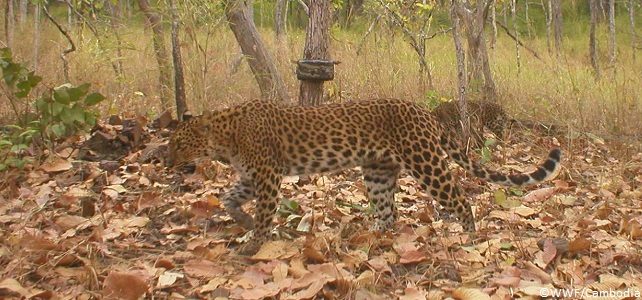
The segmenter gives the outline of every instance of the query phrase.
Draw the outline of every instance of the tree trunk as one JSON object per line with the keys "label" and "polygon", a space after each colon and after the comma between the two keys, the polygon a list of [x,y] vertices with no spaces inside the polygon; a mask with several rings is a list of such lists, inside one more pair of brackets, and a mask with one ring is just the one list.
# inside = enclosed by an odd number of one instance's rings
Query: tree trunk
{"label": "tree trunk", "polygon": [[589,0],[590,8],[590,37],[589,43],[591,63],[594,70],[594,73],[596,80],[599,80],[601,76],[597,53],[596,26],[597,28],[598,16],[599,12],[598,11],[599,7],[598,6],[597,0]]}
{"label": "tree trunk", "polygon": [[612,69],[613,67],[613,72],[615,73],[616,54],[617,50],[616,39],[615,14],[615,0],[609,0],[608,20],[609,22],[609,53],[610,51],[609,60],[609,64]]}
{"label": "tree trunk", "polygon": [[275,32],[277,39],[278,40],[282,40],[282,39],[285,34],[285,19],[286,9],[288,2],[287,0],[276,0],[275,9]]}
{"label": "tree trunk", "polygon": [[551,0],[551,10],[552,16],[551,14],[553,28],[553,32],[555,44],[555,50],[557,55],[561,54],[562,44],[562,27],[563,21],[562,17],[561,0]]}
{"label": "tree trunk", "polygon": [[27,0],[20,0],[19,5],[19,13],[18,17],[19,23],[22,27],[26,22],[27,21],[28,7],[29,1]]}
{"label": "tree trunk", "polygon": [[529,1],[524,1],[525,15],[525,20],[527,29],[528,37],[530,38],[532,37],[531,28],[531,24],[529,14]]}
{"label": "tree trunk", "polygon": [[172,28],[171,32],[172,42],[172,51],[174,71],[175,97],[177,116],[182,122],[184,113],[188,110],[186,102],[185,88],[185,84],[183,72],[183,66],[180,47],[179,32],[179,18],[175,2],[175,0],[169,0],[172,20]]}
{"label": "tree trunk", "polygon": [[517,26],[516,9],[516,4],[517,6],[516,0],[512,0],[511,3],[511,16],[513,24],[515,35],[515,42],[516,56],[517,72],[518,76],[521,72],[521,67],[520,46],[519,31]]}
{"label": "tree trunk", "polygon": [[490,5],[491,5],[491,19],[492,35],[490,43],[490,49],[494,49],[495,46],[497,41],[498,33],[496,21],[496,1],[492,1]]}
{"label": "tree trunk", "polygon": [[552,53],[551,40],[551,34],[552,12],[552,0],[548,0],[546,4],[545,5],[544,0],[541,0],[543,12],[545,16],[546,26],[546,39],[547,49],[550,55],[551,51]]}
{"label": "tree trunk", "polygon": [[169,101],[171,92],[171,67],[168,53],[166,48],[164,31],[162,27],[160,16],[152,10],[147,0],[138,0],[139,7],[146,17],[149,24],[153,32],[153,37],[152,37],[155,54],[159,70],[159,93],[162,109],[168,109],[171,105]]}
{"label": "tree trunk", "polygon": [[635,0],[629,0],[628,2],[629,18],[630,30],[631,38],[632,56],[634,62],[636,58],[635,52],[636,54],[636,50],[637,34],[635,28]]}
{"label": "tree trunk", "polygon": [[249,8],[244,1],[237,1],[231,0],[226,3],[226,16],[230,27],[252,71],[261,91],[262,98],[267,99],[275,99],[283,101],[289,99],[285,85],[277,69],[273,59],[262,40],[256,28],[252,17],[249,13]]}
{"label": "tree trunk", "polygon": [[33,49],[32,70],[37,71],[39,59],[40,36],[41,35],[40,28],[41,9],[40,4],[34,4],[34,13],[33,11],[34,26],[33,33],[34,31],[33,42]]}
{"label": "tree trunk", "polygon": [[[309,3],[309,19],[306,34],[306,39],[303,57],[304,59],[325,60],[330,60],[329,47],[329,31],[331,19],[330,1],[324,0],[311,0]],[[299,99],[300,105],[307,106],[311,106],[320,105],[323,101],[323,81],[301,81]]]}
{"label": "tree trunk", "polygon": [[13,48],[14,35],[15,27],[15,18],[14,5],[13,0],[6,0],[5,5],[5,36],[8,48]]}
{"label": "tree trunk", "polygon": [[457,0],[453,0],[454,6],[459,19],[465,24],[465,34],[466,34],[468,58],[468,85],[469,90],[480,90],[479,85],[483,86],[483,94],[486,99],[490,101],[495,101],[497,96],[495,85],[490,66],[484,32],[484,27],[488,12],[490,3],[487,1],[477,1],[476,7],[472,11],[462,4]]}
{"label": "tree trunk", "polygon": [[464,50],[462,46],[460,34],[461,26],[460,19],[457,12],[458,7],[454,0],[452,4],[450,12],[453,26],[452,34],[455,47],[456,56],[458,87],[457,95],[460,118],[462,129],[462,138],[465,142],[470,135],[470,129],[466,95],[468,84],[467,79],[465,57]]}

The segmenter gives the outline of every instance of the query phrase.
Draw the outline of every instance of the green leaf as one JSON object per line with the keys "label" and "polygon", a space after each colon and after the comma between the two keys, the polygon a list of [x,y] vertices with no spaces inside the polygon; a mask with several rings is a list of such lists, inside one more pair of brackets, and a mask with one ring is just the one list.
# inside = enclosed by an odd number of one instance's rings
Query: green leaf
{"label": "green leaf", "polygon": [[8,140],[3,139],[1,140],[0,141],[0,148],[3,147],[10,146],[14,144],[12,142]]}
{"label": "green leaf", "polygon": [[15,144],[17,145],[13,145],[10,150],[12,152],[17,153],[28,148],[28,145],[24,144]]}
{"label": "green leaf", "polygon": [[490,148],[486,146],[485,146],[481,148],[481,158],[480,163],[483,164],[484,164],[492,159]]}
{"label": "green leaf", "polygon": [[68,89],[69,97],[70,95],[70,100],[71,102],[75,102],[81,100],[81,98],[87,94],[90,86],[90,84],[86,83],[76,87]]}
{"label": "green leaf", "polygon": [[90,94],[85,98],[84,103],[88,106],[92,106],[101,102],[106,98],[101,94],[96,92]]}
{"label": "green leaf", "polygon": [[504,242],[500,243],[500,249],[505,250],[509,250],[513,249],[513,244],[509,242]]}
{"label": "green leaf", "polygon": [[69,104],[71,100],[69,92],[67,87],[63,86],[54,89],[54,100],[58,103],[65,104]]}
{"label": "green leaf", "polygon": [[67,106],[59,103],[58,102],[55,102],[51,103],[50,111],[52,116],[59,116],[64,109],[68,107]]}
{"label": "green leaf", "polygon": [[96,115],[94,113],[90,112],[85,112],[85,117],[84,115],[85,121],[85,123],[90,127],[92,127],[96,125],[97,119]]}
{"label": "green leaf", "polygon": [[70,108],[66,108],[62,111],[60,115],[60,119],[67,125],[72,125],[76,122],[83,124],[85,123],[85,118],[84,114],[85,114],[84,110],[80,107],[76,105],[73,106],[75,107]]}
{"label": "green leaf", "polygon": [[496,190],[494,194],[495,203],[496,203],[504,208],[513,208],[521,206],[521,202],[515,199],[509,199],[506,194],[503,190]]}
{"label": "green leaf", "polygon": [[56,124],[53,124],[50,128],[51,132],[56,136],[58,137],[62,137],[65,136],[66,131],[66,127],[64,124],[60,123]]}
{"label": "green leaf", "polygon": [[282,205],[290,211],[294,212],[299,210],[299,205],[297,201],[286,199],[282,199]]}
{"label": "green leaf", "polygon": [[0,171],[3,171],[7,169],[7,165],[3,163],[0,163]]}
{"label": "green leaf", "polygon": [[37,111],[41,112],[41,113],[46,111],[48,102],[46,99],[47,98],[40,98],[35,101],[35,106],[37,110]]}

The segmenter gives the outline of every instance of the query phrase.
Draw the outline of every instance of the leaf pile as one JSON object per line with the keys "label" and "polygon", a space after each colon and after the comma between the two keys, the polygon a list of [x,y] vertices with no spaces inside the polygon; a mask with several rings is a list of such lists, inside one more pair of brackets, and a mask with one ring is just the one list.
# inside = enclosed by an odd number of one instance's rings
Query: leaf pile
{"label": "leaf pile", "polygon": [[[152,123],[141,117],[101,123],[84,143],[51,155],[46,161],[23,172],[3,172],[0,196],[0,296],[32,299],[69,298],[88,299],[94,297],[137,299],[142,297],[214,299],[218,297],[237,299],[309,299],[313,298],[398,299],[485,299],[538,298],[544,290],[584,288],[588,291],[640,292],[642,285],[642,152],[619,161],[605,144],[584,138],[564,143],[563,173],[553,182],[530,188],[505,190],[466,176],[460,169],[454,170],[477,213],[478,233],[464,233],[458,223],[439,219],[431,200],[410,176],[402,176],[396,198],[400,215],[396,231],[384,234],[370,232],[371,213],[358,170],[348,170],[326,175],[287,177],[282,186],[282,203],[276,220],[275,241],[266,243],[254,257],[237,256],[235,248],[250,236],[226,215],[217,195],[231,188],[237,176],[230,168],[215,162],[199,163],[194,174],[184,175],[162,168],[163,144],[172,121],[166,115]],[[559,143],[555,138],[530,136],[495,148],[490,166],[506,171],[527,171],[549,147]]]}

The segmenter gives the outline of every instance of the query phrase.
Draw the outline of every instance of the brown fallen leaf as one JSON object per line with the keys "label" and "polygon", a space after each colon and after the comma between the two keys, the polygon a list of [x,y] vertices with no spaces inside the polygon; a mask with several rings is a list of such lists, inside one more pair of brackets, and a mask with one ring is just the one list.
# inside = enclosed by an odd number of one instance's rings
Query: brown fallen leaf
{"label": "brown fallen leaf", "polygon": [[294,246],[292,242],[281,240],[276,240],[274,241],[269,241],[263,244],[256,254],[251,257],[254,260],[260,260],[267,261],[277,259],[283,259],[291,257],[299,252],[296,246]]}
{"label": "brown fallen leaf", "polygon": [[579,237],[568,243],[568,250],[569,252],[576,253],[584,251],[589,250],[591,246],[591,242],[587,239],[585,238]]}
{"label": "brown fallen leaf", "polygon": [[143,296],[148,290],[149,286],[144,278],[138,274],[128,273],[123,273],[111,271],[105,279],[104,283],[104,287],[101,295],[107,299],[115,299],[136,300]]}
{"label": "brown fallen leaf", "polygon": [[530,192],[526,195],[524,197],[524,201],[529,203],[533,202],[537,202],[539,203],[543,202],[551,197],[558,191],[558,187],[550,187],[546,188],[541,188]]}
{"label": "brown fallen leaf", "polygon": [[399,300],[425,300],[427,295],[426,291],[419,289],[416,287],[408,287],[404,289],[404,295],[400,296],[399,295]]}
{"label": "brown fallen leaf", "polygon": [[396,244],[393,247],[398,254],[399,254],[400,258],[399,262],[403,264],[407,264],[420,262],[426,260],[427,258],[424,252],[419,251],[416,246],[414,242],[406,242],[408,243]]}
{"label": "brown fallen leaf", "polygon": [[[23,297],[26,297],[32,293],[27,289],[22,286],[18,281],[12,278],[6,278],[0,282],[0,291],[5,290],[18,294]],[[5,293],[0,293],[1,296]]]}
{"label": "brown fallen leaf", "polygon": [[191,276],[197,277],[208,278],[212,278],[217,276],[223,274],[225,270],[218,264],[208,260],[202,259],[195,259],[187,262],[183,266],[185,273]]}
{"label": "brown fallen leaf", "polygon": [[51,156],[39,167],[43,170],[48,173],[55,173],[70,170],[73,166],[71,162],[65,159],[55,156]]}
{"label": "brown fallen leaf", "polygon": [[461,287],[452,292],[453,298],[459,300],[480,300],[491,299],[490,295],[489,295],[478,289]]}

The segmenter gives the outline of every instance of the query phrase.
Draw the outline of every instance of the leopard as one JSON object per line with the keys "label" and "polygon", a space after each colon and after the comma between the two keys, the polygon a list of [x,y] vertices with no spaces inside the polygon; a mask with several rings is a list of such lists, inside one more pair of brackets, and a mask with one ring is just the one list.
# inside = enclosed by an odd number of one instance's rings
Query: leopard
{"label": "leopard", "polygon": [[[170,136],[168,144],[169,152],[166,162],[167,167],[175,169],[201,159],[217,160],[231,165],[240,176],[233,188],[219,196],[227,214],[239,225],[254,232],[253,238],[241,245],[237,251],[241,254],[253,254],[272,236],[273,220],[279,205],[279,189],[284,176],[327,173],[349,168],[360,167],[367,195],[375,218],[371,229],[378,232],[392,230],[398,215],[394,200],[399,174],[403,170],[415,178],[420,186],[440,205],[443,212],[460,223],[463,230],[473,232],[476,228],[473,212],[448,166],[449,158],[468,172],[486,181],[507,186],[519,186],[535,184],[555,177],[561,166],[561,151],[558,147],[551,150],[543,163],[530,173],[515,173],[506,175],[481,165],[468,157],[458,142],[427,109],[414,102],[400,99],[381,98],[341,103],[307,106],[288,105],[267,100],[252,100],[228,108],[205,112],[201,115],[184,119]],[[254,217],[243,210],[242,205],[256,199]]]}
{"label": "leopard", "polygon": [[[502,106],[496,102],[485,100],[472,100],[467,102],[468,113],[469,117],[471,142],[474,147],[480,148],[484,146],[484,140],[483,131],[485,127],[493,133],[500,140],[505,138],[507,129],[515,122],[508,114]],[[463,137],[462,128],[460,123],[461,119],[457,102],[454,101],[440,103],[432,112],[433,116],[448,130],[450,130],[452,135],[458,138],[463,142]]]}

